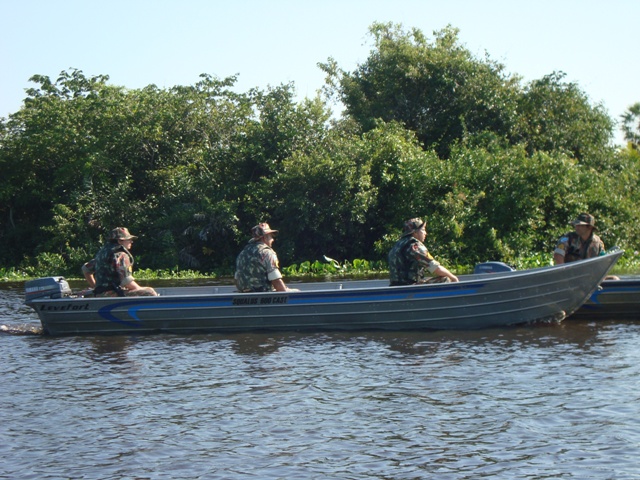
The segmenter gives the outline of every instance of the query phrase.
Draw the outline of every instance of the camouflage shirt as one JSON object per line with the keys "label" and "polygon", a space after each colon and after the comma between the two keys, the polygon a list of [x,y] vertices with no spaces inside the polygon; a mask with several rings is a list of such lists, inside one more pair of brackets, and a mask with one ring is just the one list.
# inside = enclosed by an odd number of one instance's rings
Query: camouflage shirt
{"label": "camouflage shirt", "polygon": [[134,260],[130,252],[123,246],[119,244],[106,243],[98,252],[95,258],[95,277],[97,290],[113,290],[117,287],[122,287],[135,280],[132,275]]}
{"label": "camouflage shirt", "polygon": [[238,256],[236,262],[236,272],[235,277],[238,290],[242,292],[252,292],[271,291],[275,290],[270,281],[282,278],[279,268],[279,262],[276,254],[274,250],[263,242],[251,239],[249,242]]}
{"label": "camouflage shirt", "polygon": [[391,250],[388,259],[389,263],[390,285],[408,285],[418,283],[424,278],[424,270],[427,269],[431,274],[441,265],[429,253],[423,243],[411,235],[407,235],[399,239]]}
{"label": "camouflage shirt", "polygon": [[563,256],[566,263],[578,260],[596,257],[605,254],[605,247],[603,242],[600,237],[594,234],[584,242],[577,232],[573,231],[562,236],[558,241],[554,253]]}

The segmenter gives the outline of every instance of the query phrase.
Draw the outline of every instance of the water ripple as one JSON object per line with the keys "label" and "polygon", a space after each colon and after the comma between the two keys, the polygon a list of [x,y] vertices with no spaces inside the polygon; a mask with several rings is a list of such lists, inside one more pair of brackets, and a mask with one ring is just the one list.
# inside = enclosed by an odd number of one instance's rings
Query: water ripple
{"label": "water ripple", "polygon": [[[472,332],[440,332],[333,334],[174,335],[52,338],[40,336],[0,335],[4,419],[0,424],[0,478],[121,478],[188,479],[287,478],[403,479],[554,478],[627,479],[640,477],[637,461],[640,452],[639,325],[612,322],[580,323]],[[5,304],[0,314],[29,323],[19,307]]]}

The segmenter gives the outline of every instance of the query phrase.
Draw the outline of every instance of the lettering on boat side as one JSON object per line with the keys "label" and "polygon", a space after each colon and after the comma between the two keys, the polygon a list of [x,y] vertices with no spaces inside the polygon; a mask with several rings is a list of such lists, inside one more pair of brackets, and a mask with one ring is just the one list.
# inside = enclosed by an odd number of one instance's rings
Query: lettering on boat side
{"label": "lettering on boat side", "polygon": [[89,303],[79,304],[69,303],[65,305],[40,305],[39,310],[42,311],[74,311],[89,310]]}
{"label": "lettering on boat side", "polygon": [[249,297],[245,296],[241,297],[234,297],[232,301],[232,305],[236,306],[249,305],[259,305],[280,304],[284,304],[288,303],[289,298],[286,294],[282,296],[264,297]]}

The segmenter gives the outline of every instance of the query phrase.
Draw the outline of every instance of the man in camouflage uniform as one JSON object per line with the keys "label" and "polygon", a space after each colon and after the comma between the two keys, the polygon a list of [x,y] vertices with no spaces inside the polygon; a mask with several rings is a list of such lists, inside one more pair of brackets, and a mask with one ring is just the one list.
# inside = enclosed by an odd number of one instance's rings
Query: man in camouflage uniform
{"label": "man in camouflage uniform", "polygon": [[237,257],[235,278],[237,287],[240,292],[289,291],[282,278],[276,253],[272,248],[274,240],[274,235],[278,230],[272,230],[267,223],[260,223],[252,228],[252,238],[242,251]]}
{"label": "man in camouflage uniform", "polygon": [[563,235],[558,241],[554,253],[554,263],[559,264],[568,263],[573,261],[591,258],[605,254],[605,247],[603,241],[594,232],[596,229],[594,216],[587,213],[582,213],[570,224],[574,225],[575,231]]}
{"label": "man in camouflage uniform", "polygon": [[[431,256],[423,243],[426,237],[426,229],[425,222],[419,218],[412,218],[405,222],[402,236],[395,244],[389,254],[390,286],[424,283],[457,282],[458,278]],[[435,277],[424,280],[425,269]]]}
{"label": "man in camouflage uniform", "polygon": [[95,284],[93,292],[95,296],[104,297],[127,296],[157,296],[156,291],[151,287],[140,287],[132,275],[134,259],[129,250],[137,237],[130,234],[127,228],[119,227],[111,230],[109,241],[98,252],[95,258],[84,264],[82,268],[83,273],[89,284]]}

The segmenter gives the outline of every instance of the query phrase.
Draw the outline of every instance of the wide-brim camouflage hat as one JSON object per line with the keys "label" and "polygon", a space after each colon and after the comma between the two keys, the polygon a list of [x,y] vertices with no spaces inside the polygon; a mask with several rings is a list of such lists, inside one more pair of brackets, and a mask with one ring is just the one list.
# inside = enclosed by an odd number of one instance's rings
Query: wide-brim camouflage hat
{"label": "wide-brim camouflage hat", "polygon": [[590,226],[596,229],[594,216],[587,213],[581,213],[576,219],[569,223],[572,225],[585,225]]}
{"label": "wide-brim camouflage hat", "polygon": [[412,218],[404,222],[403,231],[402,237],[407,236],[413,234],[415,231],[420,230],[424,226],[426,222],[421,219],[422,218]]}
{"label": "wide-brim camouflage hat", "polygon": [[251,231],[252,233],[253,238],[258,239],[265,236],[266,235],[276,233],[279,231],[277,230],[272,230],[268,224],[263,222],[253,227]]}
{"label": "wide-brim camouflage hat", "polygon": [[123,227],[117,227],[111,231],[110,236],[110,240],[134,240],[138,238],[137,236],[130,234],[127,228]]}

